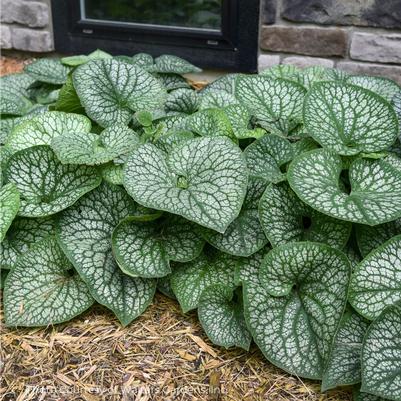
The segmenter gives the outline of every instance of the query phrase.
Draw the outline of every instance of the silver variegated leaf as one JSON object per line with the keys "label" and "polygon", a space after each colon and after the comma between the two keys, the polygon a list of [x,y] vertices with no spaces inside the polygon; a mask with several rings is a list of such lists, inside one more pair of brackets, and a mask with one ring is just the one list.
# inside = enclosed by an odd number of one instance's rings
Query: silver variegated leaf
{"label": "silver variegated leaf", "polygon": [[311,241],[324,243],[338,249],[342,249],[346,243],[351,233],[351,224],[325,215],[315,210],[301,201],[291,189],[288,183],[284,182],[279,184],[272,184],[268,186],[259,203],[259,216],[262,228],[273,247],[295,241]]}
{"label": "silver variegated leaf", "polygon": [[324,147],[343,155],[354,155],[362,152],[366,153],[382,151],[389,147],[396,140],[399,130],[397,117],[392,107],[385,99],[366,89],[353,85],[337,82],[322,82],[314,85],[305,98],[304,115],[305,130],[318,142]]}
{"label": "silver variegated leaf", "polygon": [[287,372],[306,378],[321,379],[331,351],[332,344],[346,304],[348,283],[350,271],[350,263],[343,253],[326,245],[312,242],[301,242],[282,245],[270,251],[262,262],[258,277],[244,281],[244,305],[247,324],[255,341],[267,359]]}
{"label": "silver variegated leaf", "polygon": [[216,251],[211,254],[201,254],[196,260],[183,264],[175,264],[171,276],[171,286],[176,297],[184,313],[197,308],[202,293],[207,287],[218,284],[225,286],[226,288],[233,289],[236,287],[235,278],[235,273],[236,267],[239,262],[238,258],[222,253]]}
{"label": "silver variegated leaf", "polygon": [[12,222],[17,214],[20,207],[20,194],[17,186],[13,182],[5,185],[0,188],[0,203],[1,207],[0,216],[0,243],[2,242]]}
{"label": "silver variegated leaf", "polygon": [[0,247],[0,269],[11,269],[15,264],[19,256],[28,251],[33,244],[37,243],[53,234],[54,234],[54,223],[52,218],[18,218],[13,221]]}
{"label": "silver variegated leaf", "polygon": [[5,319],[7,326],[23,326],[27,327],[38,326],[45,326],[70,320],[90,307],[94,301],[86,285],[75,271],[57,243],[53,236],[37,244],[20,257],[8,276],[6,281],[4,293]]}
{"label": "silver variegated leaf", "polygon": [[350,308],[342,318],[325,372],[322,381],[322,392],[340,386],[355,384],[361,382],[361,359],[363,339],[370,323]]}
{"label": "silver variegated leaf", "polygon": [[33,105],[31,101],[21,93],[18,89],[12,88],[5,88],[1,87],[0,108],[0,114],[5,115],[22,116],[26,114],[31,109]]}
{"label": "silver variegated leaf", "polygon": [[54,58],[41,58],[24,67],[24,71],[29,75],[36,80],[41,82],[60,85],[65,83],[71,68],[62,64],[61,60]]}
{"label": "silver variegated leaf", "polygon": [[181,88],[173,91],[169,93],[165,105],[165,110],[168,112],[174,112],[190,114],[194,113],[198,108],[199,104],[199,100],[197,92],[192,89],[185,88]]}
{"label": "silver variegated leaf", "polygon": [[397,235],[401,234],[401,218],[376,226],[356,225],[356,236],[359,250],[363,256],[365,256],[391,238]]}
{"label": "silver variegated leaf", "polygon": [[350,163],[348,175],[351,188],[349,192],[342,186],[340,175],[343,169],[342,159],[337,155],[325,149],[318,149],[298,155],[289,166],[287,177],[291,187],[301,200],[320,212],[336,218],[363,224],[376,225],[393,220],[401,216],[401,171],[393,166],[384,159],[371,159],[357,158]]}
{"label": "silver variegated leaf", "polygon": [[100,184],[101,178],[97,170],[93,167],[85,166],[63,165],[58,160],[50,147],[43,145],[24,149],[13,154],[9,160],[5,170],[5,180],[16,185],[20,193],[21,201],[19,212],[19,216],[32,217],[45,217],[56,213],[74,204],[81,196],[95,188]]}
{"label": "silver variegated leaf", "polygon": [[156,286],[156,280],[129,277],[122,272],[113,258],[111,236],[114,229],[120,221],[129,216],[136,214],[136,205],[128,195],[123,188],[104,183],[96,189],[82,198],[71,207],[63,212],[58,222],[58,239],[65,253],[89,288],[93,297],[100,303],[112,310],[123,325],[127,325],[142,313],[152,301]]}
{"label": "silver variegated leaf", "polygon": [[400,344],[401,334],[401,305],[399,304],[386,309],[370,326],[364,340],[362,355],[362,382],[361,391],[385,398],[386,400],[401,401],[401,348]]}
{"label": "silver variegated leaf", "polygon": [[222,136],[234,138],[234,135],[230,121],[227,115],[223,110],[217,109],[205,109],[198,112],[188,117],[185,123],[185,128],[201,136],[208,137],[215,137]]}
{"label": "silver variegated leaf", "polygon": [[136,132],[124,125],[112,125],[101,132],[100,135],[84,132],[69,132],[55,137],[50,144],[57,157],[63,164],[79,164],[94,165],[106,163],[123,155],[128,154],[138,147],[140,143],[139,137]]}
{"label": "silver variegated leaf", "polygon": [[387,307],[401,301],[401,234],[389,240],[370,253],[362,261],[354,271],[351,279],[350,288],[349,300],[353,307],[363,316],[371,320],[376,319],[383,311]]}
{"label": "silver variegated leaf", "polygon": [[146,109],[152,110],[159,107],[164,103],[165,97],[165,91],[160,82],[154,77],[139,67],[112,59],[91,61],[78,67],[73,74],[73,83],[82,104],[85,109],[88,116],[102,126],[105,127],[115,124],[126,124],[132,119],[134,111]]}
{"label": "silver variegated leaf", "polygon": [[224,90],[210,90],[205,92],[201,92],[200,104],[199,109],[219,108],[223,108],[232,105],[239,104],[239,102],[234,95]]}
{"label": "silver variegated leaf", "polygon": [[92,52],[87,55],[77,55],[65,57],[61,58],[61,62],[65,65],[75,67],[88,62],[92,60],[107,59],[111,59],[112,55],[99,49],[96,49],[96,50]]}
{"label": "silver variegated leaf", "polygon": [[213,285],[205,289],[202,293],[199,301],[198,310],[198,316],[201,324],[208,337],[214,344],[227,348],[235,346],[248,350],[252,339],[245,322],[243,311],[242,298],[236,296],[233,290],[222,285]]}
{"label": "silver variegated leaf", "polygon": [[228,226],[239,214],[247,188],[247,170],[245,161],[239,148],[226,138],[200,138],[187,141],[175,149],[167,156],[155,146],[149,143],[142,146],[132,153],[124,168],[124,185],[130,195],[139,203],[149,208],[166,211],[180,215],[203,226],[208,227],[220,232],[224,232]]}
{"label": "silver variegated leaf", "polygon": [[240,214],[228,227],[224,233],[219,233],[210,229],[199,229],[203,237],[212,245],[216,248],[222,251],[232,255],[248,257],[262,248],[266,245],[267,239],[259,222],[258,209],[259,200],[266,188],[266,184],[263,180],[252,178],[249,180],[247,193]]}
{"label": "silver variegated leaf", "polygon": [[154,61],[154,65],[152,71],[160,73],[173,73],[178,74],[197,73],[203,71],[197,67],[185,60],[176,56],[170,55],[163,55],[158,57]]}
{"label": "silver variegated leaf", "polygon": [[260,76],[241,76],[237,78],[235,94],[239,101],[245,105],[253,116],[257,119],[260,125],[268,130],[281,134],[287,134],[297,123],[301,121],[303,101],[306,91],[303,87],[295,82],[284,79],[258,75]]}
{"label": "silver variegated leaf", "polygon": [[53,138],[66,133],[74,132],[89,133],[91,129],[91,122],[86,116],[71,113],[67,113],[56,111],[52,111],[39,114],[31,118],[16,126],[10,134],[6,143],[7,147],[12,153],[27,148],[38,145],[50,145]]}
{"label": "silver variegated leaf", "polygon": [[250,144],[245,150],[244,154],[248,167],[250,176],[263,179],[268,182],[276,183],[285,179],[286,175],[282,170],[289,161],[291,161],[294,155],[293,148],[290,142],[286,139],[277,135],[272,134],[266,135]]}

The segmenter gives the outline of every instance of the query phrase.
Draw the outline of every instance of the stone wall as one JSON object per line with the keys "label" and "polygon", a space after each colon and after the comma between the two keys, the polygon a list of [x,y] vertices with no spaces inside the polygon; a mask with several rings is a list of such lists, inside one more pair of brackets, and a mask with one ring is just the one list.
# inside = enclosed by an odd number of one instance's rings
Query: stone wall
{"label": "stone wall", "polygon": [[276,64],[294,64],[302,67],[316,65],[339,68],[352,73],[357,73],[386,76],[397,81],[401,84],[401,0],[262,0],[262,24],[261,31],[259,65],[260,70]]}
{"label": "stone wall", "polygon": [[1,20],[0,47],[3,49],[13,49],[36,52],[48,52],[54,50],[51,16],[50,0],[1,0]]}

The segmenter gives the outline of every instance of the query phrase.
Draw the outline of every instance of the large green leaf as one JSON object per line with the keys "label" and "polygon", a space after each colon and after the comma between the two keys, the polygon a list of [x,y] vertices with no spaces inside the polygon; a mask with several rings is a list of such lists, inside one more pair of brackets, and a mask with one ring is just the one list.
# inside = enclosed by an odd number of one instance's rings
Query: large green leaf
{"label": "large green leaf", "polygon": [[246,191],[247,183],[247,170],[245,161],[239,148],[226,138],[200,138],[187,141],[175,149],[167,156],[155,146],[148,143],[133,152],[125,166],[124,173],[124,185],[128,192],[136,201],[144,206],[177,214],[197,223],[223,233],[228,226],[239,214]]}
{"label": "large green leaf", "polygon": [[401,300],[401,235],[392,238],[366,256],[354,271],[351,279],[349,300],[355,309],[363,316],[371,320],[376,319],[386,307],[390,306]]}
{"label": "large green leaf", "polygon": [[135,111],[143,109],[152,109],[157,108],[163,104],[165,97],[165,91],[159,81],[148,73],[140,68],[126,63],[111,59],[91,61],[78,67],[73,74],[73,83],[81,102],[85,109],[88,116],[97,122],[101,126],[106,127],[116,123],[127,124],[131,119]]}
{"label": "large green leaf", "polygon": [[74,87],[73,82],[71,75],[69,75],[66,82],[62,87],[59,92],[58,97],[53,107],[57,111],[62,111],[70,113],[84,113],[84,109],[82,105]]}
{"label": "large green leaf", "polygon": [[10,183],[5,185],[0,188],[0,203],[1,207],[0,218],[0,242],[2,242],[13,220],[17,214],[20,207],[20,194],[17,187],[14,183]]}
{"label": "large green leaf", "polygon": [[276,135],[272,134],[263,136],[262,138],[255,141],[246,148],[244,152],[248,167],[250,176],[264,179],[268,182],[272,182],[276,183],[285,179],[286,175],[282,170],[284,168],[285,164],[292,160],[294,155],[293,148],[290,142],[286,139]]}
{"label": "large green leaf", "polygon": [[356,228],[356,236],[359,250],[363,256],[365,256],[391,238],[401,233],[401,218],[390,222],[375,226],[357,225]]}
{"label": "large green leaf", "polygon": [[282,245],[270,251],[262,262],[258,277],[244,281],[244,304],[246,321],[255,341],[267,359],[279,367],[293,374],[312,379],[321,379],[331,351],[332,344],[340,322],[346,303],[350,264],[345,255],[339,251],[326,245],[312,242],[301,242]]}
{"label": "large green leaf", "polygon": [[334,345],[322,381],[322,392],[339,386],[355,384],[361,382],[361,357],[363,340],[369,324],[366,320],[355,312],[350,308],[344,315],[341,321],[339,329],[336,336]]}
{"label": "large green leaf", "polygon": [[24,149],[13,154],[8,162],[4,175],[7,182],[14,183],[20,192],[21,200],[19,215],[29,217],[42,217],[57,213],[73,204],[83,195],[99,185],[101,181],[101,177],[95,168],[86,166],[63,165],[57,159],[50,147],[43,145]]}
{"label": "large green leaf", "polygon": [[64,133],[77,132],[88,133],[91,129],[91,122],[86,116],[71,113],[67,113],[56,111],[52,111],[36,115],[20,124],[15,127],[9,136],[6,143],[7,147],[12,153],[27,148],[38,145],[50,145],[53,138]]}
{"label": "large green leaf", "polygon": [[222,285],[213,285],[205,289],[202,293],[199,302],[198,311],[198,315],[200,322],[208,337],[214,344],[227,348],[235,346],[248,350],[252,339],[250,334],[246,327],[243,311],[243,307],[241,298],[237,298],[233,290]]}
{"label": "large green leaf", "polygon": [[118,157],[129,153],[139,146],[140,141],[138,135],[132,130],[124,125],[112,125],[101,132],[100,135],[84,132],[67,132],[54,138],[51,143],[51,146],[60,161],[64,164],[82,164],[93,165],[106,163]]}
{"label": "large green leaf", "polygon": [[302,86],[294,82],[284,79],[258,75],[260,76],[241,76],[237,78],[236,85],[236,96],[248,109],[263,127],[274,132],[287,134],[292,127],[301,121],[303,100],[306,92]]}
{"label": "large green leaf", "polygon": [[195,112],[198,109],[199,103],[197,92],[191,89],[186,88],[182,88],[173,91],[169,93],[165,104],[165,108],[167,112],[175,112],[191,114]]}
{"label": "large green leaf", "polygon": [[7,277],[4,293],[5,316],[6,326],[45,326],[70,320],[84,311],[93,304],[93,299],[86,285],[74,270],[72,266],[58,245],[53,236],[37,244],[19,258],[16,264]]}
{"label": "large green leaf", "polygon": [[322,82],[314,85],[305,98],[304,113],[304,120],[305,128],[310,135],[324,147],[343,155],[354,155],[362,152],[369,153],[384,150],[394,142],[398,134],[399,127],[396,115],[392,107],[385,99],[366,89],[353,85],[336,82]]}
{"label": "large green leaf", "polygon": [[13,221],[0,247],[0,269],[11,269],[15,264],[19,256],[28,251],[29,248],[34,244],[39,242],[54,233],[54,223],[52,218],[18,218]]}
{"label": "large green leaf", "polygon": [[301,200],[320,212],[336,218],[363,224],[375,225],[396,219],[401,216],[401,170],[396,169],[384,159],[368,159],[358,158],[351,162],[348,173],[350,186],[350,191],[343,187],[340,176],[343,169],[343,163],[341,158],[335,154],[325,149],[318,149],[298,155],[289,166],[287,177],[292,188]]}
{"label": "large green leaf", "polygon": [[180,217],[174,215],[165,219],[163,218],[148,222],[138,222],[136,219],[128,218],[122,221],[115,229],[112,236],[113,252],[120,267],[124,273],[134,277],[161,277],[165,276],[171,272],[169,260],[185,262],[195,259],[199,255],[203,248],[204,242],[197,234],[195,230],[195,225]]}
{"label": "large green leaf", "polygon": [[67,66],[63,65],[59,59],[51,58],[43,58],[37,60],[26,66],[25,65],[24,71],[36,80],[41,82],[53,84],[64,84],[66,81],[71,68]]}
{"label": "large green leaf", "polygon": [[58,239],[64,251],[90,289],[92,296],[100,303],[111,309],[116,315],[123,325],[126,325],[142,313],[152,301],[156,286],[156,280],[133,278],[123,274],[114,259],[112,253],[111,234],[119,222],[130,215],[136,215],[136,205],[128,195],[123,188],[104,183],[81,199],[68,209],[63,212],[58,222]]}
{"label": "large green leaf", "polygon": [[199,302],[202,292],[210,286],[219,284],[229,289],[233,289],[236,287],[235,278],[235,273],[236,267],[239,262],[238,258],[222,253],[215,251],[208,250],[208,254],[201,254],[196,260],[183,264],[175,264],[173,270],[171,277],[171,285],[174,293],[177,298],[184,313],[189,311],[198,307]]}
{"label": "large green leaf", "polygon": [[158,57],[154,61],[154,65],[152,71],[160,73],[173,73],[178,74],[197,73],[203,71],[197,67],[185,60],[176,56],[170,55],[163,55]]}
{"label": "large green leaf", "polygon": [[294,241],[311,241],[324,243],[338,249],[342,249],[348,240],[351,230],[351,224],[340,220],[335,219],[320,213],[304,203],[299,199],[286,182],[278,184],[272,184],[268,186],[259,203],[259,216],[262,228],[270,242],[273,246],[277,246]]}
{"label": "large green leaf", "polygon": [[364,340],[362,355],[362,384],[361,391],[383,397],[390,400],[401,401],[401,304],[389,308],[376,320],[370,326]]}
{"label": "large green leaf", "polygon": [[258,206],[259,200],[264,191],[266,184],[263,180],[251,178],[249,181],[247,193],[239,216],[230,224],[224,233],[219,233],[210,229],[203,228],[199,230],[204,238],[212,245],[222,251],[232,255],[248,257],[266,245],[267,241],[259,221],[258,212]]}

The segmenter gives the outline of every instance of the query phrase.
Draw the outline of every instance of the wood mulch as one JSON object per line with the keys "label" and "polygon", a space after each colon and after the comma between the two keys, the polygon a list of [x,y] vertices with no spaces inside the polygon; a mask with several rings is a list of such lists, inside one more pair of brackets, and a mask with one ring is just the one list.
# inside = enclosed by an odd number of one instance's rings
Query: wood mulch
{"label": "wood mulch", "polygon": [[[0,372],[1,378],[0,401],[25,401],[42,400],[73,401],[77,400],[94,401],[179,401],[351,401],[350,392],[344,389],[321,394],[319,383],[289,375],[267,362],[254,345],[249,353],[239,349],[227,350],[212,345],[203,332],[194,313],[183,314],[177,303],[158,293],[153,303],[142,316],[124,329],[109,311],[98,305],[70,322],[53,327],[14,330],[1,326],[1,355]],[[0,69],[2,74],[20,71],[30,58],[22,56],[1,56]]]}

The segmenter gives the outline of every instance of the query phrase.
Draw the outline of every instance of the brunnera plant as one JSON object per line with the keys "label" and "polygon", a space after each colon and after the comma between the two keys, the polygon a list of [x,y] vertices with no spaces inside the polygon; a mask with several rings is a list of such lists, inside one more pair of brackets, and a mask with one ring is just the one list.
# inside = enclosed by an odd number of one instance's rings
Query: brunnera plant
{"label": "brunnera plant", "polygon": [[292,374],[322,381],[322,392],[340,386],[353,386],[355,400],[401,400],[401,88],[389,79],[351,75],[318,66],[301,70],[291,66],[275,66],[257,75],[229,74],[199,90],[192,89],[184,74],[200,70],[179,57],[165,55],[155,59],[147,54],[114,57],[100,50],[89,54],[56,59],[40,59],[25,67],[25,72],[1,77],[1,165],[0,262],[6,325],[14,327],[46,326],[68,321],[98,302],[113,311],[123,326],[129,324],[150,305],[157,290],[178,301],[184,312],[196,309],[207,337],[217,346],[249,348],[253,340],[270,362]]}

